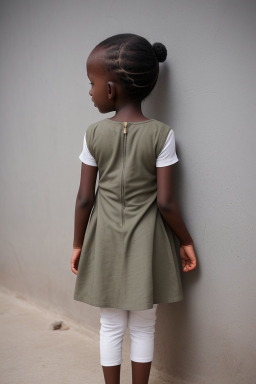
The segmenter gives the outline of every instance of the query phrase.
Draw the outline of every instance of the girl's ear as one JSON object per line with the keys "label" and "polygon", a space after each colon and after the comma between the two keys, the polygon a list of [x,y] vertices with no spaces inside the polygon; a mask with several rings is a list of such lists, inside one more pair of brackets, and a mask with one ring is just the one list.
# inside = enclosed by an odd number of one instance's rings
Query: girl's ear
{"label": "girl's ear", "polygon": [[116,88],[114,82],[110,81],[108,83],[108,99],[111,100],[109,99],[114,99],[114,98],[116,94]]}

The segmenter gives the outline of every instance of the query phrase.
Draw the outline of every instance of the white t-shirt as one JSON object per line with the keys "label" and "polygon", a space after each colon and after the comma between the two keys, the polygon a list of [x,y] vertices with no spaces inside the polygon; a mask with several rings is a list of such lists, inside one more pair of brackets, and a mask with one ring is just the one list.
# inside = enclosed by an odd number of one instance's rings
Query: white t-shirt
{"label": "white t-shirt", "polygon": [[[179,161],[179,160],[176,153],[175,140],[174,131],[171,129],[167,137],[164,145],[161,151],[156,160],[156,167],[164,167],[175,163]],[[94,158],[91,154],[87,146],[86,139],[86,133],[84,136],[83,147],[83,149],[80,155],[79,154],[79,159],[84,163],[91,166],[97,166],[96,160]]]}

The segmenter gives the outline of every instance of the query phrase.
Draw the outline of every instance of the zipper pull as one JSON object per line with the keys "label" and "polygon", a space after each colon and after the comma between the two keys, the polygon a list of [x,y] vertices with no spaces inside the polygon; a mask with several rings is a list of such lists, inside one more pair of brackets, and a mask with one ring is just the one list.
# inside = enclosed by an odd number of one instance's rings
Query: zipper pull
{"label": "zipper pull", "polygon": [[128,123],[126,121],[124,124],[124,134],[128,133],[127,132],[126,130],[127,126]]}

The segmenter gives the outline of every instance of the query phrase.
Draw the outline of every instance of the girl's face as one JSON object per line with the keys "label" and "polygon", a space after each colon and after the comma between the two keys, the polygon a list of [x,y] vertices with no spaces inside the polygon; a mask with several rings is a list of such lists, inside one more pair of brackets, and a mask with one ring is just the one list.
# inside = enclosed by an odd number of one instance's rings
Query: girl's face
{"label": "girl's face", "polygon": [[87,63],[87,75],[90,81],[91,87],[89,94],[92,98],[92,101],[101,113],[107,113],[115,110],[114,101],[112,97],[110,97],[111,93],[111,88],[109,84],[110,79],[110,75],[104,63],[104,51],[101,49],[96,49],[91,52],[88,58]]}

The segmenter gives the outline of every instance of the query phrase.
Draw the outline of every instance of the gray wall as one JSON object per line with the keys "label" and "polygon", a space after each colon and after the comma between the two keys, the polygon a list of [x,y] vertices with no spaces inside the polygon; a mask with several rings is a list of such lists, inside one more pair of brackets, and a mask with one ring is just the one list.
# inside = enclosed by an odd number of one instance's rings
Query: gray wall
{"label": "gray wall", "polygon": [[0,40],[1,44],[1,160],[1,285],[48,307],[52,307],[94,329],[99,330],[99,313],[97,308],[72,300],[75,278],[70,269],[73,235],[73,221],[75,200],[80,178],[80,154],[85,130],[90,123],[111,115],[100,115],[91,102],[85,66],[87,55],[97,43],[112,34],[130,32],[141,34],[153,42],[162,41],[168,48],[168,61],[162,65],[158,85],[143,106],[145,114],[170,124],[175,132],[180,161],[176,167],[176,194],[185,220],[194,240],[199,261],[197,271],[183,275],[185,299],[182,303],[159,305],[155,345],[154,365],[179,380],[188,383],[253,383],[255,379],[255,289],[254,285],[255,263],[255,130],[256,60],[255,39],[256,1],[223,0],[135,1],[71,1],[7,0],[1,2]]}

